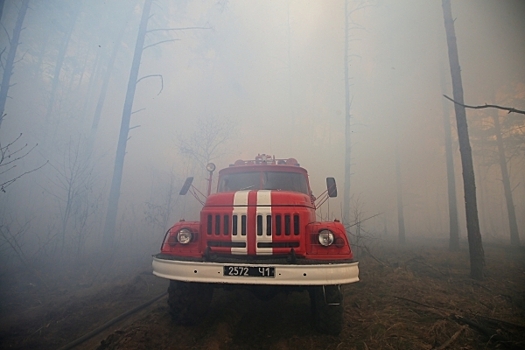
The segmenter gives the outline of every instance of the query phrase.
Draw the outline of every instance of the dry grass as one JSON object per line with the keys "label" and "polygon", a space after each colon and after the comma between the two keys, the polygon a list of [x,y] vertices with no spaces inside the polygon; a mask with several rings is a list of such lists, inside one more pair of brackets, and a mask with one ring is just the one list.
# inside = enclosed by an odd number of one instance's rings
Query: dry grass
{"label": "dry grass", "polygon": [[[509,250],[502,245],[485,244],[486,262],[486,279],[480,282],[469,278],[469,257],[467,247],[457,252],[448,252],[446,242],[427,242],[402,247],[383,241],[363,250],[360,255],[360,282],[344,287],[345,299],[345,323],[342,333],[336,337],[317,333],[311,326],[308,292],[283,294],[266,301],[259,300],[248,291],[216,291],[208,316],[201,325],[194,327],[175,326],[171,321],[164,300],[105,334],[78,347],[80,349],[123,349],[281,349],[353,349],[357,350],[404,349],[525,349],[525,250]],[[27,348],[36,346],[51,349],[67,343],[141,300],[166,288],[167,281],[160,279],[143,283],[147,276],[154,277],[148,274],[133,278],[127,275],[127,283],[115,283],[110,287],[92,294],[74,297],[58,298],[58,291],[53,291],[40,312],[32,306],[24,313],[24,322],[5,324],[0,329],[0,348]],[[30,302],[35,296],[31,289],[16,289],[21,293],[15,300]]]}
{"label": "dry grass", "polygon": [[487,277],[483,282],[469,279],[468,249],[449,253],[445,242],[438,244],[426,241],[424,245],[401,247],[386,243],[367,250],[360,257],[361,282],[345,286],[345,324],[342,333],[337,337],[320,334],[311,329],[307,293],[294,293],[267,301],[260,301],[250,294],[241,292],[216,293],[210,314],[202,325],[190,328],[178,327],[170,323],[165,306],[161,308],[110,338],[99,349],[115,349],[124,348],[145,349],[154,344],[155,348],[162,349],[229,349],[353,349],[357,350],[396,349],[464,349],[525,349],[525,252],[507,250],[503,247],[485,244]]}
{"label": "dry grass", "polygon": [[504,348],[525,348],[525,251],[514,251],[492,245],[486,245],[486,280],[476,281],[469,278],[469,267],[468,252],[465,248],[458,252],[449,252],[445,246],[415,246],[408,247],[377,247],[361,258],[361,283],[346,288],[346,312],[356,349],[434,349],[451,348],[455,349]]}

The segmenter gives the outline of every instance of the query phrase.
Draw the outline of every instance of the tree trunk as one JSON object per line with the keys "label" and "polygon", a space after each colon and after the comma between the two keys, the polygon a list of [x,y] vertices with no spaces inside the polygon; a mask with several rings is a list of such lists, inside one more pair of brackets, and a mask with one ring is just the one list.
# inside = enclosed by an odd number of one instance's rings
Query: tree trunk
{"label": "tree trunk", "polygon": [[[90,58],[90,54],[86,49],[84,61],[82,65],[82,68],[80,69],[78,81],[76,83],[76,90],[80,89],[82,86],[82,82],[87,69],[88,63]],[[79,114],[82,116],[83,118],[83,114]],[[98,56],[96,55],[95,55],[96,57]]]}
{"label": "tree trunk", "polygon": [[[292,65],[291,46],[291,32],[290,9],[290,4],[291,0],[287,0],[287,61],[288,85],[288,102],[290,110],[291,130],[296,130],[296,112],[294,104],[293,85]],[[295,154],[294,144],[296,143],[292,141],[291,145],[291,151]]]}
{"label": "tree trunk", "polygon": [[113,244],[121,185],[126,148],[133,102],[137,83],[141,59],[151,6],[153,0],[145,0],[143,11],[140,24],[128,83],[127,92],[123,109],[118,143],[117,148],[112,181],[109,195],[109,199],[104,228],[104,241],[109,247]]}
{"label": "tree trunk", "polygon": [[[101,64],[102,59],[101,58],[103,54],[101,50],[97,50],[94,61],[93,61],[89,70],[90,74],[88,79],[87,88],[83,105],[80,115],[81,115],[83,119],[87,117],[89,108],[94,96],[97,91],[98,93],[97,85],[100,75],[102,63]],[[88,152],[86,153],[90,154],[90,147],[87,147]]]}
{"label": "tree trunk", "polygon": [[0,0],[0,21],[1,21],[2,16],[5,3],[5,0]]}
{"label": "tree trunk", "polygon": [[520,240],[517,223],[516,216],[511,187],[510,180],[508,172],[506,159],[499,120],[497,112],[493,112],[492,117],[494,121],[494,125],[498,151],[499,164],[501,169],[502,181],[506,202],[510,233],[510,241],[512,246],[520,246]]}
{"label": "tree trunk", "polygon": [[[458,138],[459,142],[462,166],[467,227],[470,257],[471,277],[475,279],[483,279],[485,262],[481,235],[480,233],[477,206],[475,180],[472,156],[472,152],[469,139],[465,108],[458,104],[454,104],[457,124]],[[462,82],[454,24],[451,7],[450,0],[442,0],[444,19],[444,24],[446,32],[454,100],[464,105]]]}
{"label": "tree trunk", "polygon": [[[4,67],[3,75],[1,84],[0,89],[0,128],[2,123],[4,116],[5,107],[10,86],[10,79],[13,73],[14,63],[15,58],[17,50],[24,20],[29,4],[29,0],[24,0],[21,5],[13,32],[11,40],[9,44],[9,50]],[[2,2],[2,10],[4,4]]]}
{"label": "tree trunk", "polygon": [[[449,218],[449,251],[455,251],[459,250],[459,230],[457,206],[457,201],[454,168],[454,162],[452,148],[452,136],[449,114],[449,104],[442,98],[443,120],[443,124],[445,136],[445,151],[446,161],[447,179]],[[446,87],[443,69],[441,75],[441,90],[444,95],[446,92]]]}
{"label": "tree trunk", "polygon": [[350,188],[351,166],[351,121],[350,109],[351,105],[350,100],[349,67],[349,59],[348,55],[349,45],[349,27],[348,0],[345,0],[345,43],[344,66],[345,88],[345,155],[344,168],[345,172],[344,177],[343,206],[343,215],[342,219],[344,224],[349,224],[350,216]]}
{"label": "tree trunk", "polygon": [[69,26],[67,26],[65,34],[63,39],[60,45],[57,59],[55,67],[51,89],[51,95],[49,100],[45,118],[46,121],[49,121],[54,109],[57,91],[60,80],[60,75],[69,44],[69,42],[75,26],[77,18],[81,10],[81,3],[76,4],[72,3],[76,6],[70,20]]}
{"label": "tree trunk", "polygon": [[396,141],[395,156],[396,183],[397,185],[397,202],[398,224],[398,239],[400,244],[403,245],[406,243],[405,227],[404,218],[403,202],[402,197],[402,183],[400,165],[400,157],[397,143]]}
{"label": "tree trunk", "polygon": [[112,52],[105,71],[102,84],[94,114],[90,134],[90,146],[89,148],[91,152],[98,128],[102,111],[104,105],[111,76],[116,58],[118,53],[121,46],[123,36],[125,32],[126,24],[124,24],[118,36],[113,45]]}
{"label": "tree trunk", "polygon": [[41,43],[39,47],[38,56],[38,58],[33,70],[33,77],[35,81],[39,81],[41,78],[41,70],[44,59],[45,54],[47,50],[47,46],[50,40],[49,35],[46,35],[44,39]]}

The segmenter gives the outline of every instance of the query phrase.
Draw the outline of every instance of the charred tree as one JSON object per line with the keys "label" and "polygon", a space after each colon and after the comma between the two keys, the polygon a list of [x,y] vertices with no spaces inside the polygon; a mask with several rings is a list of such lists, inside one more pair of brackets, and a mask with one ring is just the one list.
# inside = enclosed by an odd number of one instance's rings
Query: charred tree
{"label": "charred tree", "polygon": [[2,16],[5,3],[5,0],[0,0],[0,21],[1,21]]}
{"label": "charred tree", "polygon": [[105,70],[103,79],[94,114],[90,133],[89,144],[89,149],[91,153],[91,149],[92,150],[97,131],[106,97],[110,79],[112,75],[114,64],[120,48],[125,31],[126,24],[124,24],[116,40],[114,41],[111,55],[108,62]]}
{"label": "charred tree", "polygon": [[492,116],[494,123],[494,131],[495,133],[498,151],[498,158],[502,177],[502,181],[506,203],[510,233],[510,241],[512,246],[520,246],[520,239],[518,229],[516,216],[511,187],[509,173],[508,174],[507,163],[500,124],[498,114],[493,112]]}
{"label": "charred tree", "polygon": [[[451,251],[455,251],[459,250],[459,230],[457,206],[457,200],[455,179],[453,154],[452,149],[452,135],[449,114],[449,110],[447,102],[442,99],[443,119],[443,123],[445,138],[445,153],[446,161],[447,181],[449,216],[449,248]],[[441,79],[441,88],[444,93],[445,90],[444,72],[442,70]]]}
{"label": "charred tree", "polygon": [[[93,211],[94,204],[89,198],[93,188],[94,179],[92,175],[93,171],[93,164],[89,158],[84,157],[85,151],[83,150],[85,143],[83,139],[71,138],[69,142],[65,145],[62,159],[54,164],[50,162],[50,166],[55,170],[55,179],[53,182],[57,189],[51,193],[58,201],[61,214],[60,215],[61,227],[58,239],[58,248],[61,255],[65,253],[64,249],[68,240],[71,231],[79,230],[79,232],[75,246],[77,254],[84,248],[79,244],[84,242],[85,238],[82,233],[85,229],[85,225],[87,218],[86,214]],[[74,225],[70,225],[73,221]]]}
{"label": "charred tree", "polygon": [[351,118],[350,109],[351,105],[350,100],[349,66],[349,23],[348,4],[348,0],[345,0],[345,51],[344,60],[345,96],[345,157],[344,168],[345,172],[344,176],[343,205],[343,221],[345,224],[349,224],[350,214],[350,188],[351,166]]}
{"label": "charred tree", "polygon": [[49,35],[46,35],[44,39],[40,43],[38,47],[36,57],[37,55],[37,61],[35,65],[34,63],[33,74],[32,72],[34,80],[40,79],[41,73],[43,69],[43,63],[48,44],[49,44],[50,39]]}
{"label": "charred tree", "polygon": [[136,88],[141,59],[144,48],[145,37],[147,33],[147,28],[152,2],[154,0],[145,0],[137,37],[134,53],[123,110],[120,130],[117,148],[112,181],[109,195],[109,199],[104,228],[104,242],[111,245],[113,243],[120,193],[125,156],[133,104]]}
{"label": "charred tree", "polygon": [[291,50],[292,44],[291,38],[292,32],[290,16],[290,0],[288,0],[287,3],[287,62],[288,84],[288,93],[291,123],[291,129],[295,131],[297,127],[296,124],[296,109],[294,105],[294,97],[292,85],[293,80],[292,59]]}
{"label": "charred tree", "polygon": [[360,57],[355,54],[351,54],[350,49],[351,33],[358,30],[364,30],[363,26],[353,20],[352,15],[370,6],[375,6],[368,0],[363,0],[357,1],[345,0],[344,4],[345,24],[344,31],[345,29],[344,56],[344,76],[345,98],[345,125],[344,129],[345,135],[344,172],[343,205],[342,219],[347,227],[350,225],[350,217],[352,216],[351,203],[351,182],[352,140],[351,136],[352,132],[352,126],[351,103],[352,105],[351,82],[350,69],[352,57]]}
{"label": "charred tree", "polygon": [[398,240],[401,245],[404,245],[406,242],[404,216],[402,193],[403,193],[402,188],[401,170],[400,163],[400,157],[397,143],[396,142],[395,155],[395,168],[396,174],[397,196],[397,203],[398,225]]}
{"label": "charred tree", "polygon": [[56,97],[57,92],[60,81],[60,75],[64,62],[71,37],[79,14],[80,14],[82,3],[80,2],[72,2],[74,7],[70,16],[69,21],[65,29],[64,35],[59,47],[57,60],[56,60],[51,89],[51,94],[49,99],[46,113],[45,118],[46,121],[49,121],[52,114],[54,110]]}
{"label": "charred tree", "polygon": [[[465,108],[458,104],[454,104],[455,110],[458,136],[462,165],[467,228],[470,257],[471,277],[475,279],[483,279],[485,262],[477,208],[476,190],[471,147],[468,132],[468,128]],[[446,33],[451,74],[454,100],[464,104],[462,83],[454,24],[451,7],[450,0],[442,0],[444,23]]]}
{"label": "charred tree", "polygon": [[[5,107],[10,86],[10,80],[13,73],[13,68],[14,68],[16,52],[18,47],[21,32],[23,28],[22,27],[24,20],[29,4],[29,0],[23,0],[20,8],[15,26],[13,30],[13,34],[9,41],[9,47],[6,61],[4,67],[1,85],[0,88],[0,128],[2,123],[4,116]],[[2,10],[4,4],[2,2]]]}

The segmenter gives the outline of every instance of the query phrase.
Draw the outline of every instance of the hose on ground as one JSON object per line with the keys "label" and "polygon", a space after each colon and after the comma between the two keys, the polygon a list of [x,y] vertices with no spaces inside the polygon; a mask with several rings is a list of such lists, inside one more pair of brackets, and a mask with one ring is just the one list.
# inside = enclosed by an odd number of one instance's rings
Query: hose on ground
{"label": "hose on ground", "polygon": [[168,292],[165,292],[136,307],[112,319],[99,327],[68,344],[58,349],[61,350],[67,350],[71,349],[89,339],[95,336],[111,326],[116,323],[143,309],[158,300],[165,296]]}

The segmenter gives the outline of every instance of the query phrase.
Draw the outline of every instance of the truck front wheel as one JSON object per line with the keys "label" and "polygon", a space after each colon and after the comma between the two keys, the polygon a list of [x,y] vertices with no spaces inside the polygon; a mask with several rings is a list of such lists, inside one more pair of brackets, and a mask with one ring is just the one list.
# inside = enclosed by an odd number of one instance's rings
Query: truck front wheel
{"label": "truck front wheel", "polygon": [[339,285],[329,285],[327,286],[317,286],[313,287],[309,290],[314,327],[322,333],[334,335],[338,335],[342,331],[343,317],[343,313],[344,309],[343,304],[343,295]]}
{"label": "truck front wheel", "polygon": [[213,285],[202,283],[194,283],[171,280],[168,290],[168,303],[173,321],[177,324],[188,326],[198,324],[207,312],[213,296]]}

